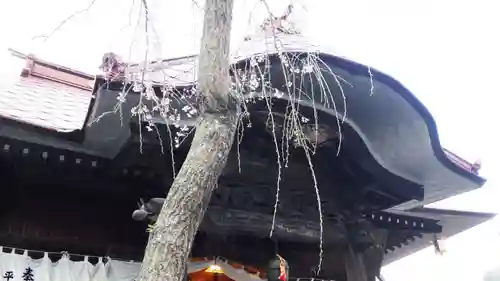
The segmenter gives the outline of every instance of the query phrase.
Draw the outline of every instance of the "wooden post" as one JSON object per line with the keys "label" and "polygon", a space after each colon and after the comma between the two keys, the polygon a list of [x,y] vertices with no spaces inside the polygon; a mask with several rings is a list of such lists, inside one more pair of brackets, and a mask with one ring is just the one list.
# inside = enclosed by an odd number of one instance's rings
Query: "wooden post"
{"label": "wooden post", "polygon": [[350,243],[346,252],[344,258],[347,281],[374,281],[376,277],[380,275],[380,270],[382,265],[385,249],[385,245],[387,237],[387,231],[382,229],[370,229],[368,236],[373,242],[373,246],[361,252],[357,252]]}
{"label": "wooden post", "polygon": [[362,253],[358,253],[354,251],[353,246],[349,245],[346,252],[344,259],[346,272],[347,281],[368,281],[366,269]]}
{"label": "wooden post", "polygon": [[376,280],[376,276],[380,276],[380,272],[385,254],[385,250],[388,231],[384,229],[377,229],[372,232],[373,238],[375,242],[375,245],[369,249],[364,253],[365,264],[368,280]]}

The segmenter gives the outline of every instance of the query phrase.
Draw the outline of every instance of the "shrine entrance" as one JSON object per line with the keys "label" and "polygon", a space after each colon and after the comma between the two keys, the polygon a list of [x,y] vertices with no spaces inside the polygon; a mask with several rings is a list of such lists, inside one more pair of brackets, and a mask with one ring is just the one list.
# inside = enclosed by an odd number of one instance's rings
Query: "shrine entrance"
{"label": "shrine entrance", "polygon": [[237,263],[227,261],[221,258],[215,259],[192,259],[188,266],[188,281],[257,281],[266,279],[266,275],[263,270]]}

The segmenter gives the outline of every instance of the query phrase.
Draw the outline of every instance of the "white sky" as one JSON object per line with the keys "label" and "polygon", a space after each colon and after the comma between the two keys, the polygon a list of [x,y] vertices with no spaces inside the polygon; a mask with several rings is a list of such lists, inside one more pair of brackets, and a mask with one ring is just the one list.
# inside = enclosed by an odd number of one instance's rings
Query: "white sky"
{"label": "white sky", "polygon": [[[304,34],[313,41],[327,46],[338,53],[375,67],[395,77],[412,90],[429,109],[437,121],[442,144],[472,162],[480,156],[484,163],[482,173],[489,181],[483,189],[440,202],[435,206],[455,209],[494,212],[500,212],[500,189],[496,183],[500,180],[498,173],[500,155],[498,127],[494,120],[500,120],[497,105],[500,42],[497,38],[500,22],[495,1],[473,0],[451,1],[351,0],[347,1],[329,0],[295,2],[304,6],[297,16]],[[79,15],[65,25],[47,41],[31,39],[36,35],[47,34],[69,15],[87,6],[90,0],[6,0],[0,2],[0,50],[11,47],[27,52],[32,52],[45,59],[89,72],[95,72],[103,52],[114,51],[127,57],[132,41],[137,43],[132,49],[132,59],[142,59],[141,45],[143,34],[140,29],[135,37],[132,36],[140,0],[97,0],[90,12]],[[500,265],[500,220],[496,219],[447,240],[445,246],[448,252],[444,257],[435,256],[432,249],[427,249],[384,268],[386,281],[415,280],[439,281],[456,280],[480,281],[487,270]],[[201,12],[193,8],[190,1],[149,0],[157,36],[152,36],[154,43],[153,56],[170,57],[197,53]],[[248,21],[257,0],[236,0],[233,45],[237,45],[245,33],[255,29]],[[274,10],[280,13],[288,3],[288,0],[268,0]],[[253,22],[261,22],[263,8],[259,6],[252,16]],[[0,52],[3,71],[7,68],[5,53]],[[131,26],[129,22],[130,6],[135,2]]]}

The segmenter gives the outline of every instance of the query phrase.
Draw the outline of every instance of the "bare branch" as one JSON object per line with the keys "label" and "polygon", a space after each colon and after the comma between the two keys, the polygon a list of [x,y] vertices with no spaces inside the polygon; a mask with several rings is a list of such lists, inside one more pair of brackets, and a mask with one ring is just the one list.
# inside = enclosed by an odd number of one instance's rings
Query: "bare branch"
{"label": "bare branch", "polygon": [[87,7],[81,10],[75,12],[68,17],[62,21],[47,35],[38,35],[32,38],[33,39],[44,38],[44,42],[48,40],[67,23],[79,15],[88,12],[93,6],[96,2],[98,0],[92,0]]}

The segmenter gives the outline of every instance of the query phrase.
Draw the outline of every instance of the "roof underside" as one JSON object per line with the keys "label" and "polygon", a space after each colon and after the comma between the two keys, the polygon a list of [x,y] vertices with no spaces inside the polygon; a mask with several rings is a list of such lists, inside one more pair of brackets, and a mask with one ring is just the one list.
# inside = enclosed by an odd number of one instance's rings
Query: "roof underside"
{"label": "roof underside", "polygon": [[[416,209],[404,211],[389,211],[392,213],[409,215],[437,220],[442,227],[442,232],[437,234],[438,239],[443,240],[476,226],[493,218],[496,214],[487,213],[467,212],[463,211],[429,208],[416,208]],[[432,246],[434,239],[434,234],[425,234],[411,233],[412,232],[389,236],[389,239],[400,240],[402,243],[393,242],[396,246],[387,249],[387,253],[384,259],[384,264],[386,265],[405,257],[425,248]]]}

